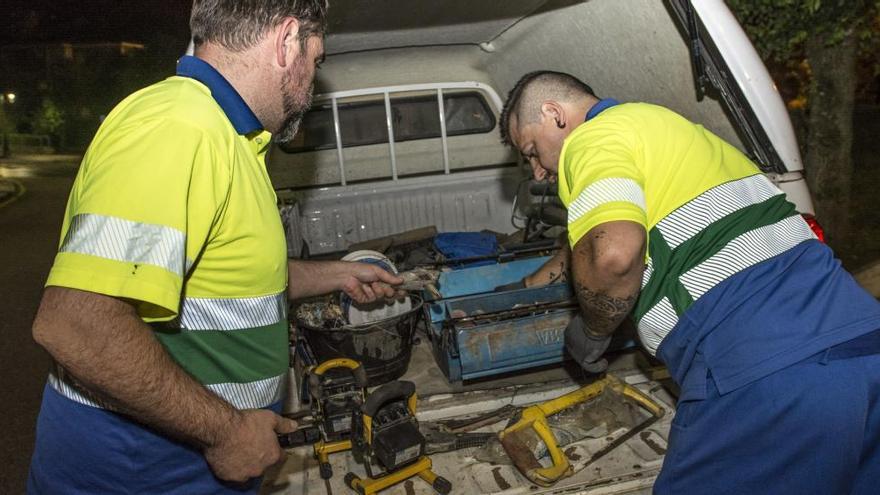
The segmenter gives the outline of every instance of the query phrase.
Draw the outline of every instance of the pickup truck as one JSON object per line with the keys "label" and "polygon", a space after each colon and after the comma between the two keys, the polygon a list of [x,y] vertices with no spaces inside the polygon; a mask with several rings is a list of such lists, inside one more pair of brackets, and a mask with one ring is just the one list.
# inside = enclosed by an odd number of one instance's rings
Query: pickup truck
{"label": "pickup truck", "polygon": [[[360,0],[331,1],[330,28],[325,44],[327,59],[317,78],[314,103],[293,143],[273,148],[266,163],[279,197],[291,257],[337,257],[362,242],[431,225],[441,232],[494,232],[508,235],[524,227],[531,206],[544,199],[522,192],[531,172],[515,153],[501,145],[497,126],[503,97],[523,73],[543,69],[569,72],[587,81],[601,97],[662,104],[701,124],[747,153],[784,192],[817,230],[795,136],[784,105],[768,73],[746,35],[722,0],[562,0],[448,1],[394,0],[379,3]],[[666,411],[656,422],[594,460],[598,446],[581,440],[565,450],[576,472],[549,488],[532,484],[509,463],[480,461],[472,448],[432,456],[434,470],[452,483],[452,493],[570,494],[649,493],[663,460],[677,392],[662,368],[636,347],[623,345],[611,355],[609,372],[652,398]],[[451,374],[432,349],[431,334],[417,337],[405,379],[416,383],[419,421],[472,417],[507,405],[524,406],[557,397],[595,379],[564,363],[536,362],[541,367],[490,365],[506,373],[480,374],[480,370]],[[310,448],[292,449],[286,462],[265,480],[262,492],[298,494],[350,493],[343,474],[363,471],[348,452],[331,455],[334,478],[322,480]],[[434,493],[431,486],[416,479],[388,488],[388,494]],[[297,387],[293,385],[288,410],[301,410]],[[550,335],[558,349],[561,333],[557,327]]]}

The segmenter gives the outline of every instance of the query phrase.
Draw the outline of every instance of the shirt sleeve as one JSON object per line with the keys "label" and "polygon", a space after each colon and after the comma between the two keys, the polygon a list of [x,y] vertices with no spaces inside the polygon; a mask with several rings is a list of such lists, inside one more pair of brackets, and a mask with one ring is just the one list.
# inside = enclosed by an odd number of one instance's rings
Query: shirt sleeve
{"label": "shirt sleeve", "polygon": [[596,125],[583,132],[567,142],[563,151],[561,165],[565,191],[560,196],[568,211],[568,236],[572,248],[590,230],[603,223],[623,220],[635,222],[647,228],[644,175],[637,165],[635,137],[625,131],[609,125]]}
{"label": "shirt sleeve", "polygon": [[113,131],[99,132],[85,157],[68,202],[59,250],[46,285],[74,288],[134,301],[141,317],[148,321],[170,319],[178,314],[184,277],[207,242],[223,208],[229,185],[229,172],[219,165],[217,147],[210,144],[203,131],[190,124],[167,119],[157,119]]}

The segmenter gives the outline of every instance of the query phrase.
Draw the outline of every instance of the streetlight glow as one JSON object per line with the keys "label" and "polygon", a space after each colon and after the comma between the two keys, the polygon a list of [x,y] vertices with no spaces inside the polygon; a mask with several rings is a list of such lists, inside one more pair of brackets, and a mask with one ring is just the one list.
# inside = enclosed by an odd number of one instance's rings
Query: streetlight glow
{"label": "streetlight glow", "polygon": [[16,98],[16,94],[12,92],[7,92],[4,96],[7,102],[11,104],[15,102]]}

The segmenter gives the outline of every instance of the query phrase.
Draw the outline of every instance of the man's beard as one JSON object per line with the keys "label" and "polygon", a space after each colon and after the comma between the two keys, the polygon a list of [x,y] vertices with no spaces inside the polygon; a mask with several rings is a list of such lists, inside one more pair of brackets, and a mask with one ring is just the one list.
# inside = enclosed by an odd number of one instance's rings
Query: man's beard
{"label": "man's beard", "polygon": [[298,131],[303,118],[311,106],[314,83],[312,82],[305,93],[299,88],[299,84],[295,86],[291,83],[294,77],[303,78],[301,71],[295,70],[286,73],[282,76],[281,87],[284,120],[276,137],[277,141],[282,144],[287,143],[292,141]]}

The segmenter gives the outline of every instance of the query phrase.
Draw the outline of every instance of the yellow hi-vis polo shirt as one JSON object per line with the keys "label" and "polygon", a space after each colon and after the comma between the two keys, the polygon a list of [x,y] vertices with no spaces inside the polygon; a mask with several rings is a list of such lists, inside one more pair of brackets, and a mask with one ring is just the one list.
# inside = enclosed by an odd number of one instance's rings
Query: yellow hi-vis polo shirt
{"label": "yellow hi-vis polo shirt", "polygon": [[[156,336],[174,360],[201,383],[238,408],[257,408],[279,403],[288,362],[286,246],[275,195],[263,161],[271,138],[235,89],[213,67],[195,57],[183,57],[178,66],[178,75],[139,91],[121,102],[106,118],[85,155],[69,198],[62,229],[60,249],[45,285],[74,288],[133,301],[140,316],[154,327]],[[77,386],[60,369],[50,376],[50,384],[60,393],[80,403],[100,407],[102,403]]]}
{"label": "yellow hi-vis polo shirt", "polygon": [[558,174],[560,198],[568,210],[568,236],[572,247],[590,230],[603,223],[622,220],[635,222],[645,227],[648,237],[647,264],[634,314],[642,342],[652,355],[689,307],[713,287],[740,271],[784,252],[815,235],[778,188],[740,151],[702,127],[663,107],[642,103],[611,105],[604,99],[593,113],[566,138],[560,156]]}

